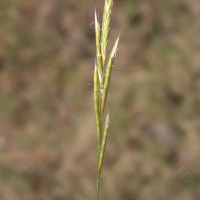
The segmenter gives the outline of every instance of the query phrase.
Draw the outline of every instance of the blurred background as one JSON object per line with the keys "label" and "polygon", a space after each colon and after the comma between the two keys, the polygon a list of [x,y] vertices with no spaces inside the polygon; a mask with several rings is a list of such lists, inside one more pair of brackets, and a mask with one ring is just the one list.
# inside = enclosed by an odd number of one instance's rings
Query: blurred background
{"label": "blurred background", "polygon": [[[93,82],[93,75],[95,55],[95,45],[94,24],[90,25],[94,20],[94,5],[101,19],[103,8],[104,0],[89,0],[85,1],[71,0],[0,0],[0,200],[91,200],[96,198],[96,180],[97,140],[93,101],[93,86],[87,85]],[[116,38],[121,30],[121,36],[114,68],[112,73],[107,102],[110,114],[110,126],[105,157],[100,180],[100,199],[117,200],[200,200],[200,194],[200,37],[200,0],[114,0],[108,49],[109,53]]]}

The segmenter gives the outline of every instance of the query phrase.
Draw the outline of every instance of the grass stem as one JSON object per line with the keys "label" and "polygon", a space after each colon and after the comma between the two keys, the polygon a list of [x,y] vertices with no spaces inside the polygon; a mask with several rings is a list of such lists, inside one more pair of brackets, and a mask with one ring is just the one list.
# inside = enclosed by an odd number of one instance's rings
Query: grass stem
{"label": "grass stem", "polygon": [[97,131],[98,144],[98,148],[97,171],[96,179],[97,187],[97,200],[99,199],[99,180],[102,167],[106,144],[109,124],[109,112],[106,118],[103,132],[103,118],[106,101],[109,85],[111,74],[113,64],[118,45],[119,37],[117,39],[111,52],[110,56],[106,70],[106,75],[104,75],[104,71],[105,71],[104,67],[105,65],[109,34],[110,30],[111,12],[111,8],[114,0],[105,0],[104,11],[102,25],[102,30],[101,32],[99,21],[98,22],[96,11],[95,12],[95,23],[96,45],[96,60],[94,74],[94,99],[95,115]]}

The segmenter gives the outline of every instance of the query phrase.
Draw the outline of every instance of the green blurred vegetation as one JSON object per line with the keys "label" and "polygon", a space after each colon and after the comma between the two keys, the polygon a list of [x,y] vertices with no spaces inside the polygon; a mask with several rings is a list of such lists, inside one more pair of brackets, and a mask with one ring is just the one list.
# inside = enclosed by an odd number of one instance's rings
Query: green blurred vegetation
{"label": "green blurred vegetation", "polygon": [[[95,178],[96,174],[97,142],[93,103],[93,87],[87,84],[93,81],[95,50],[94,25],[89,26],[94,20],[94,4],[101,17],[104,1],[50,0],[31,0],[27,1],[17,0],[0,0],[0,7],[0,185],[0,200],[60,200],[95,199],[96,193],[96,187]],[[109,108],[111,119],[105,158],[100,184],[100,199],[115,200],[195,200],[200,199],[200,83],[200,42],[199,38],[200,32],[199,20],[200,14],[199,0],[114,0],[114,4],[111,23],[111,32],[109,40],[109,51],[117,35],[121,30],[121,36],[115,64],[112,75],[107,104]]]}

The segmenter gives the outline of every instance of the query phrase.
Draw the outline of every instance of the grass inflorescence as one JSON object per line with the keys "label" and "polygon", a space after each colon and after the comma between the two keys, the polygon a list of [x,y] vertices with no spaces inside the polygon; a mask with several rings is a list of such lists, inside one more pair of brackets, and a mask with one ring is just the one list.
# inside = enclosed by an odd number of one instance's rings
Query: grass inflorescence
{"label": "grass inflorescence", "polygon": [[97,173],[97,200],[98,200],[99,196],[99,178],[101,171],[106,144],[109,125],[109,111],[105,121],[105,126],[103,120],[103,119],[106,102],[106,99],[108,91],[111,74],[114,61],[117,49],[119,38],[117,38],[112,50],[110,56],[108,60],[107,66],[105,65],[106,61],[107,48],[108,44],[108,40],[110,29],[111,13],[111,9],[113,4],[113,0],[105,0],[104,10],[102,24],[101,28],[98,20],[96,12],[95,10],[95,22],[96,44],[96,58],[94,74],[94,100],[95,114],[97,130],[98,146],[98,150]]}

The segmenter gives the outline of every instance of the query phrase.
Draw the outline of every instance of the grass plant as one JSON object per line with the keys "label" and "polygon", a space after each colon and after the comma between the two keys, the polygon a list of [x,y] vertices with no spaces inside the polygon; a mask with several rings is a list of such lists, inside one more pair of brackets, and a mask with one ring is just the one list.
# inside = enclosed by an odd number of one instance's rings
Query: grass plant
{"label": "grass plant", "polygon": [[103,119],[106,102],[106,99],[108,91],[111,74],[112,69],[116,53],[119,40],[119,36],[117,39],[113,47],[107,64],[105,67],[108,42],[108,40],[110,29],[111,13],[111,9],[113,4],[113,0],[105,0],[104,10],[102,24],[101,28],[98,20],[96,12],[95,10],[95,22],[96,44],[96,59],[94,73],[94,100],[95,114],[97,131],[98,145],[98,149],[97,172],[97,179],[96,177],[97,185],[97,200],[98,200],[99,196],[99,178],[101,171],[105,150],[108,131],[109,123],[109,111],[106,118],[104,128],[103,125]]}

